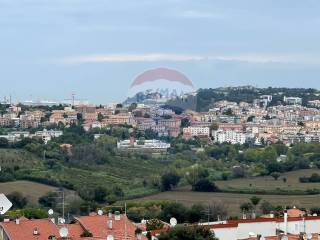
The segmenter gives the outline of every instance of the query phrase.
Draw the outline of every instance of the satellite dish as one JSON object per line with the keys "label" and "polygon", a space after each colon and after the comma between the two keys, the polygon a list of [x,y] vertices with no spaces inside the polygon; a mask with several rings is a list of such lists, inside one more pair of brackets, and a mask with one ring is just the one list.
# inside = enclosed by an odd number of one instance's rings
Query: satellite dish
{"label": "satellite dish", "polygon": [[307,238],[308,240],[312,240],[312,236],[313,237],[311,233],[307,233]]}
{"label": "satellite dish", "polygon": [[249,232],[249,237],[255,237],[257,235],[253,232]]}
{"label": "satellite dish", "polygon": [[98,215],[101,216],[103,215],[103,211],[102,210],[98,210]]}
{"label": "satellite dish", "polygon": [[49,215],[53,215],[54,212],[53,209],[49,209],[48,212]]}
{"label": "satellite dish", "polygon": [[170,221],[170,225],[173,227],[177,225],[177,219],[175,218],[171,218]]}
{"label": "satellite dish", "polygon": [[68,232],[69,233],[67,228],[65,227],[64,227],[60,229],[59,232],[60,236],[63,238],[68,236]]}
{"label": "satellite dish", "polygon": [[59,220],[60,224],[64,224],[65,223],[65,219],[64,218],[60,218]]}
{"label": "satellite dish", "polygon": [[107,240],[114,240],[114,237],[112,235],[108,235],[107,238]]}

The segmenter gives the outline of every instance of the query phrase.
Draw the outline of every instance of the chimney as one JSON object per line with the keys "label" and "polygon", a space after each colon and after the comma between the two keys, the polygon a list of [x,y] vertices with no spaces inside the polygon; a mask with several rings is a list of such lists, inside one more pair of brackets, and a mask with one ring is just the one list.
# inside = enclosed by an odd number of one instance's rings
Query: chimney
{"label": "chimney", "polygon": [[130,145],[133,146],[135,142],[135,138],[134,137],[130,137]]}
{"label": "chimney", "polygon": [[113,228],[113,224],[112,220],[109,220],[108,223],[108,228],[111,230]]}
{"label": "chimney", "polygon": [[121,219],[120,213],[121,212],[117,211],[115,213],[115,220],[118,221]]}
{"label": "chimney", "polygon": [[39,232],[37,227],[33,229],[33,235],[39,235]]}
{"label": "chimney", "polygon": [[19,225],[20,223],[20,219],[18,217],[15,221],[16,225]]}
{"label": "chimney", "polygon": [[288,214],[286,209],[284,212],[284,232],[285,236],[287,236],[288,230]]}
{"label": "chimney", "polygon": [[112,211],[109,211],[108,216],[109,219],[112,219]]}

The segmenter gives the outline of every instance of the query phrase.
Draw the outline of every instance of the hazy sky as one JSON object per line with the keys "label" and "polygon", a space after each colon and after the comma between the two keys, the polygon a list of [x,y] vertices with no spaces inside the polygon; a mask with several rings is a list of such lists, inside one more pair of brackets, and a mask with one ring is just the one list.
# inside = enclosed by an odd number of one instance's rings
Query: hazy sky
{"label": "hazy sky", "polygon": [[130,84],[137,75],[150,68],[165,67],[176,69],[184,73],[193,81],[196,87],[212,87],[249,84],[260,86],[296,86],[320,88],[320,0],[223,0],[219,1],[211,0],[0,0],[0,97],[11,94],[15,98],[21,100],[32,98],[61,99],[68,98],[73,90],[81,98],[88,98],[94,102],[103,103],[122,100],[126,97]]}

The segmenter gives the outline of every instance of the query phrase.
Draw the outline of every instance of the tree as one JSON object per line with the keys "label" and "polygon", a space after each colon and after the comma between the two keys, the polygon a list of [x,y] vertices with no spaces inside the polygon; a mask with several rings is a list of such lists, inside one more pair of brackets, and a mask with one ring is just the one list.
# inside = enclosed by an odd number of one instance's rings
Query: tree
{"label": "tree", "polygon": [[208,212],[205,214],[208,214],[209,218],[209,221],[216,221],[224,219],[226,219],[226,218],[228,214],[228,210],[227,212],[228,207],[224,202],[220,201],[212,201],[209,205],[208,210],[207,208]]}
{"label": "tree", "polygon": [[241,178],[245,177],[246,171],[245,173],[245,168],[242,166],[234,166],[232,170],[233,177],[236,178]]}
{"label": "tree", "polygon": [[98,186],[100,187],[96,187],[94,190],[94,200],[98,203],[105,203],[107,199],[106,200],[107,196],[107,190],[105,188]]}
{"label": "tree", "polygon": [[274,212],[274,207],[271,203],[267,201],[263,201],[260,206],[260,210],[261,210],[263,214],[270,214],[273,210]]}
{"label": "tree", "polygon": [[0,148],[7,148],[9,146],[9,142],[6,138],[0,137]]}
{"label": "tree", "polygon": [[253,208],[253,207],[252,203],[248,202],[244,203],[243,202],[240,206],[241,211],[244,213],[246,213],[252,210]]}
{"label": "tree", "polygon": [[188,211],[187,214],[187,218],[189,223],[196,223],[200,221],[204,210],[205,210],[205,207],[203,205],[199,204],[197,204],[193,205]]}
{"label": "tree", "polygon": [[220,189],[214,184],[216,183],[211,182],[207,179],[199,179],[192,187],[193,191],[202,192],[216,192]]}
{"label": "tree", "polygon": [[175,218],[176,218],[178,222],[185,222],[187,219],[187,210],[188,210],[183,204],[174,202],[165,205],[162,210],[161,217],[164,221],[169,222],[170,219],[174,217]]}
{"label": "tree", "polygon": [[97,118],[99,122],[103,122],[101,121],[105,118],[104,117],[101,112],[99,112]]}
{"label": "tree", "polygon": [[48,193],[41,197],[40,197],[38,201],[40,205],[44,206],[42,207],[52,208],[56,208],[57,204],[58,204],[58,200],[59,196],[57,192],[48,192]]}
{"label": "tree", "polygon": [[185,128],[190,126],[190,122],[188,118],[183,118],[181,121],[181,128]]}
{"label": "tree", "polygon": [[211,232],[209,228],[202,226],[197,226],[199,225],[193,226],[188,226],[182,225],[184,226],[177,226],[173,228],[171,228],[168,232],[164,233],[161,234],[158,239],[161,240],[173,240],[171,239],[178,240],[218,240],[215,237],[214,233]]}
{"label": "tree", "polygon": [[161,220],[155,219],[150,219],[152,220],[148,220],[146,226],[146,230],[149,231],[161,229],[163,228],[164,224]]}
{"label": "tree", "polygon": [[250,200],[254,207],[255,206],[256,206],[260,203],[261,199],[261,198],[254,196],[250,198]]}
{"label": "tree", "polygon": [[180,180],[180,176],[176,173],[174,172],[170,172],[163,175],[162,174],[161,181],[161,186],[163,191],[168,191],[170,190],[178,184]]}
{"label": "tree", "polygon": [[20,192],[13,192],[7,195],[8,199],[12,202],[14,210],[15,209],[20,209],[24,208],[27,204],[28,202],[27,198],[23,196]]}
{"label": "tree", "polygon": [[258,204],[260,203],[261,199],[261,198],[254,196],[250,198],[250,200],[253,206],[254,206],[253,210],[254,210],[253,214],[253,218],[257,217],[256,216],[256,209]]}
{"label": "tree", "polygon": [[275,180],[277,181],[281,175],[279,172],[273,172],[270,174],[274,179]]}

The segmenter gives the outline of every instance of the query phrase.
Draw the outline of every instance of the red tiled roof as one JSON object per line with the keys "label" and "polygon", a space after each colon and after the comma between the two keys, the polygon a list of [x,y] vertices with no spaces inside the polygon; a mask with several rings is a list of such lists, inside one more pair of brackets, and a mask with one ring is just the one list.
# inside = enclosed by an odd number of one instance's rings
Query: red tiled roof
{"label": "red tiled roof", "polygon": [[222,223],[223,224],[219,224],[207,225],[211,228],[217,229],[220,228],[234,228],[238,227],[238,223],[234,222],[236,223],[226,223],[224,224]]}
{"label": "red tiled roof", "polygon": [[[50,224],[49,220],[25,220],[17,224],[14,221],[6,222],[1,223],[2,226],[5,232],[8,236],[9,238],[13,240],[24,239],[32,239],[47,240],[50,235],[60,236],[57,227],[51,222]],[[33,235],[33,231],[36,227],[39,231],[39,235]]]}
{"label": "red tiled roof", "polygon": [[[118,221],[112,218],[112,229],[108,229],[108,216],[100,216],[96,215],[94,216],[88,216],[76,218],[77,222],[73,224],[57,225],[47,219],[29,220],[24,218],[20,220],[19,225],[14,221],[0,223],[0,225],[8,236],[10,240],[20,240],[24,239],[29,240],[48,240],[48,236],[54,236],[59,240],[59,228],[65,227],[69,230],[68,240],[105,240],[108,235],[113,235],[114,240],[136,240],[135,231],[137,227],[122,214],[121,217]],[[92,233],[94,237],[88,237],[80,238],[85,229]],[[32,233],[36,227],[39,234],[35,235]],[[141,240],[147,240],[146,236],[142,236]],[[125,238],[125,227],[127,230],[127,238]]]}
{"label": "red tiled roof", "polygon": [[[103,215],[101,216],[87,216],[76,218],[76,219],[82,226],[85,229],[92,233],[94,238],[92,239],[100,239],[98,238],[105,239],[109,235],[113,235],[114,240],[136,240],[135,232],[136,228],[134,224],[130,221],[123,215],[121,215],[120,220],[116,220],[113,216],[112,221],[112,229],[109,229],[108,224],[108,220],[109,220],[108,216]],[[125,238],[125,227],[127,230],[127,238]],[[148,239],[144,236],[142,236],[142,240]]]}

